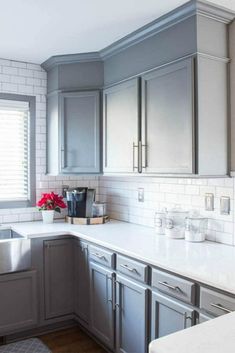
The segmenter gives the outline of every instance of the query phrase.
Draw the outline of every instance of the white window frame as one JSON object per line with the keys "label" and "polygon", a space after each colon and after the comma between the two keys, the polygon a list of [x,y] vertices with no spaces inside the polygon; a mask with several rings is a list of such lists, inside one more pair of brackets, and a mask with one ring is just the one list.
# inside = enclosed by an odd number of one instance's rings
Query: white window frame
{"label": "white window frame", "polygon": [[28,207],[35,206],[36,200],[36,157],[35,159],[36,151],[36,146],[35,142],[36,136],[35,130],[36,108],[36,96],[29,96],[16,94],[0,93],[0,99],[26,102],[29,104],[30,120],[29,142],[30,148],[29,158],[30,162],[29,167],[29,199],[25,201],[14,200],[8,201],[0,201],[0,209],[7,208],[23,208]]}

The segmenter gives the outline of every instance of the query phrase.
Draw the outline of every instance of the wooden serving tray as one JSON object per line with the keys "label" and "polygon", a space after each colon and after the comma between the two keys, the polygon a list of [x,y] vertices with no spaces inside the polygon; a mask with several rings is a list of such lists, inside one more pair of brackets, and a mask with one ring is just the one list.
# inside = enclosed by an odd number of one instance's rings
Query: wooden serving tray
{"label": "wooden serving tray", "polygon": [[84,218],[72,217],[66,216],[65,219],[66,222],[70,224],[81,225],[94,225],[107,223],[110,220],[108,216],[98,217],[88,218]]}

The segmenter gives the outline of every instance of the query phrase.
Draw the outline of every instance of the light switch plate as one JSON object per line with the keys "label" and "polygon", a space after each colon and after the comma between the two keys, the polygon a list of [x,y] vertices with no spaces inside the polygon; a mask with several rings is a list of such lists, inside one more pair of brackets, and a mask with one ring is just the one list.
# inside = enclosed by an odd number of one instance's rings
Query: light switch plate
{"label": "light switch plate", "polygon": [[214,211],[214,194],[212,193],[206,193],[205,196],[205,210],[208,211]]}
{"label": "light switch plate", "polygon": [[140,202],[144,202],[144,188],[138,188],[138,201]]}
{"label": "light switch plate", "polygon": [[230,213],[230,197],[228,197],[222,196],[220,199],[220,214],[223,215],[229,215]]}

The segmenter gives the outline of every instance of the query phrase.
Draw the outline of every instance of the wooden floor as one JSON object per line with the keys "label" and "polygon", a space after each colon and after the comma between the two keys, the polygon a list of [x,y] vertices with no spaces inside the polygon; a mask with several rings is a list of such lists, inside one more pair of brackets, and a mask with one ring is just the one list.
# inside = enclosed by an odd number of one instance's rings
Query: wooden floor
{"label": "wooden floor", "polygon": [[59,331],[44,335],[39,337],[48,347],[53,353],[108,353],[102,348],[86,334],[78,328],[67,329]]}

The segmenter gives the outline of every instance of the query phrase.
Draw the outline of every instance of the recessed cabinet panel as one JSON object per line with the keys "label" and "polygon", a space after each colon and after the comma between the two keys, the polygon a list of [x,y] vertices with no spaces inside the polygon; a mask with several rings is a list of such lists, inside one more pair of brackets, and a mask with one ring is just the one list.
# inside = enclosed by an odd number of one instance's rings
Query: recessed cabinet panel
{"label": "recessed cabinet panel", "polygon": [[34,327],[37,323],[37,313],[38,311],[37,304],[36,271],[25,271],[24,272],[14,273],[0,276],[0,330],[1,336]]}
{"label": "recessed cabinet panel", "polygon": [[114,345],[114,322],[113,297],[113,273],[112,271],[90,261],[90,294],[91,302],[90,300],[91,320],[91,330],[93,334],[109,348],[113,349]]}
{"label": "recessed cabinet panel", "polygon": [[191,58],[180,62],[165,66],[143,76],[142,81],[142,148],[143,160],[142,165],[144,173],[188,173],[190,174],[194,172],[194,131],[193,76],[193,62]]}
{"label": "recessed cabinet panel", "polygon": [[87,327],[89,326],[90,317],[90,313],[89,282],[89,275],[88,252],[88,244],[75,240],[74,243],[74,249],[75,253],[74,258],[75,283],[74,285],[75,295],[75,313],[77,317],[79,322],[80,322]]}
{"label": "recessed cabinet panel", "polygon": [[148,302],[148,291],[146,287],[118,275],[117,277],[116,300],[116,306],[117,310],[116,317],[116,353],[147,353],[148,327],[148,312],[147,308]]}
{"label": "recessed cabinet panel", "polygon": [[45,295],[45,312],[46,319],[54,318],[65,315],[72,314],[74,310],[74,302],[73,297],[74,293],[73,282],[74,277],[73,274],[73,245],[71,239],[57,239],[59,240],[44,241],[44,251]]}
{"label": "recessed cabinet panel", "polygon": [[178,331],[189,327],[194,325],[194,310],[188,306],[162,295],[152,292],[152,313],[151,336],[152,340],[159,338]]}
{"label": "recessed cabinet panel", "polygon": [[60,99],[61,132],[61,164],[60,168],[62,173],[96,173],[100,172],[100,139],[99,92],[97,91],[90,91],[86,92],[60,93]]}
{"label": "recessed cabinet panel", "polygon": [[138,79],[134,79],[129,81],[104,90],[104,102],[103,106],[104,112],[104,137],[104,171],[107,172],[133,173],[133,171],[137,171],[138,161],[138,153],[137,149],[138,141],[139,108],[138,99]]}

